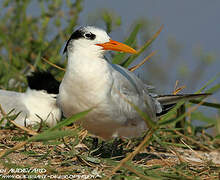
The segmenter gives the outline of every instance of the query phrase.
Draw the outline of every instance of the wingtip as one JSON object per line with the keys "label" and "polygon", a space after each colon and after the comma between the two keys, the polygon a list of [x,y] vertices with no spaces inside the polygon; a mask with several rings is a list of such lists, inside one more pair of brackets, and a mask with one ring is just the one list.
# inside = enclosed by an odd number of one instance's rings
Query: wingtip
{"label": "wingtip", "polygon": [[213,94],[214,93],[198,93],[196,94],[192,94],[192,95],[205,96],[209,96]]}
{"label": "wingtip", "polygon": [[185,94],[169,95],[159,95],[156,97],[159,102],[163,104],[170,104],[180,102],[178,101],[183,100],[185,99],[187,101],[194,99],[205,98],[208,96],[212,95],[212,93],[199,93],[195,94]]}

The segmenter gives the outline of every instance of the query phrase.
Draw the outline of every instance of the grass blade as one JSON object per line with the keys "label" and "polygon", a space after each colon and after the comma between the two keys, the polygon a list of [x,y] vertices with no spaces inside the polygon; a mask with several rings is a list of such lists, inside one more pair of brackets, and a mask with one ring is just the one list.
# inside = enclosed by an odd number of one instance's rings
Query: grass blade
{"label": "grass blade", "polygon": [[163,24],[158,31],[150,38],[152,39],[150,39],[139,49],[137,54],[134,55],[129,57],[122,65],[122,66],[126,68],[139,56],[140,56],[141,53],[147,49],[158,36],[161,32],[164,26]]}
{"label": "grass blade", "polygon": [[[127,40],[126,39],[124,43],[130,46],[132,46],[134,43],[136,39],[136,38],[141,26],[141,24],[137,24],[134,28]],[[122,62],[126,55],[125,53],[116,53],[116,54],[113,59],[112,62],[112,63],[116,64],[120,64]]]}
{"label": "grass blade", "polygon": [[[177,105],[166,114],[160,119],[162,120],[159,120],[159,124],[161,125],[170,124],[177,121],[177,120],[175,117],[174,119],[170,117],[174,117],[172,116],[175,115],[177,111],[177,109],[181,107],[181,105],[183,105],[185,101],[183,100],[178,103],[177,104]],[[182,115],[177,119],[181,118],[179,119],[181,120],[183,118]]]}
{"label": "grass blade", "polygon": [[65,126],[70,125],[70,124],[75,122],[81,118],[87,115],[92,109],[91,109],[84,111],[76,114],[69,118],[60,122],[55,126],[47,130],[49,131],[53,131]]}
{"label": "grass blade", "polygon": [[34,136],[28,139],[28,142],[39,141],[47,141],[56,139],[65,137],[66,136],[70,136],[70,135],[72,136],[76,134],[76,131],[70,130],[72,131],[68,130],[63,131],[57,130],[53,131],[46,131],[37,135]]}
{"label": "grass blade", "polygon": [[[216,103],[204,102],[204,100],[202,105],[201,103],[201,106],[205,106],[214,108],[219,109],[220,109],[220,104]],[[202,102],[203,101],[197,100],[190,100],[189,102],[194,104],[198,104]]]}
{"label": "grass blade", "polygon": [[213,93],[217,92],[220,88],[220,83],[218,84],[217,84],[205,92],[209,93]]}
{"label": "grass blade", "polygon": [[138,64],[130,68],[129,67],[129,71],[133,72],[134,71],[140,67],[153,56],[156,54],[156,51],[154,51],[149,55],[142,61]]}
{"label": "grass blade", "polygon": [[211,79],[201,88],[197,91],[194,93],[200,93],[208,86],[212,83],[219,77],[220,77],[220,73],[219,72],[216,76]]}
{"label": "grass blade", "polygon": [[216,119],[209,117],[205,116],[203,113],[199,112],[193,112],[192,114],[191,112],[191,117],[194,121],[194,119],[197,120],[208,123],[209,124],[216,124]]}

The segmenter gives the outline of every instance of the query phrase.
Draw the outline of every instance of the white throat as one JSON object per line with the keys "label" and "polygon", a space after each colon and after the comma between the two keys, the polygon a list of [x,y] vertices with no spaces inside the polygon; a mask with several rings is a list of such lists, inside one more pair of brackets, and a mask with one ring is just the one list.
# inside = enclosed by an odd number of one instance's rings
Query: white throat
{"label": "white throat", "polygon": [[93,66],[91,67],[97,66],[101,63],[104,63],[100,61],[105,61],[103,58],[104,51],[101,47],[90,43],[84,40],[77,40],[73,43],[72,47],[69,48],[68,53],[68,64],[67,69],[71,71],[74,68],[79,70],[78,68],[82,69],[83,68],[88,67],[91,65]]}
{"label": "white throat", "polygon": [[65,78],[71,78],[72,82],[78,83],[82,83],[85,81],[86,84],[97,83],[96,81],[101,79],[108,74],[108,64],[104,58],[103,59],[104,51],[103,49],[102,51],[102,47],[86,42],[83,40],[78,40],[74,42],[72,47],[68,50],[68,60],[67,71],[65,75],[64,80],[65,82]]}
{"label": "white throat", "polygon": [[[75,113],[80,112],[84,109],[86,110],[97,105],[102,101],[103,101],[109,88],[108,89],[108,84],[111,84],[109,77],[110,72],[108,63],[104,58],[103,60],[103,55],[104,51],[99,46],[87,44],[87,46],[81,41],[76,42],[69,50],[68,55],[68,61],[67,70],[60,86],[58,99],[58,103],[64,111],[64,115],[68,117],[72,114],[73,109],[75,109]],[[75,101],[79,105],[73,105]]]}

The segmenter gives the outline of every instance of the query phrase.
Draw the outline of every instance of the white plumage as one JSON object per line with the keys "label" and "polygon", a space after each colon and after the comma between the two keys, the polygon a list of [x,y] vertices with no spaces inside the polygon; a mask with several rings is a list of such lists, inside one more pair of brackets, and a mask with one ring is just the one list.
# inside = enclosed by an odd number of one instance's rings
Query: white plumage
{"label": "white plumage", "polygon": [[160,114],[162,111],[162,107],[155,97],[153,97],[149,94],[147,86],[134,74],[121,66],[110,63],[103,58],[105,50],[113,50],[134,53],[137,51],[119,42],[111,40],[105,31],[97,28],[88,26],[80,28],[72,34],[65,47],[64,52],[67,52],[68,62],[65,75],[60,86],[58,98],[58,104],[66,117],[69,117],[79,112],[93,108],[93,110],[85,117],[81,121],[82,125],[90,132],[106,139],[113,137],[130,137],[139,136],[147,128],[145,122],[131,105],[126,101],[128,100],[137,106],[142,111],[147,113],[152,120],[156,120],[156,114]]}
{"label": "white plumage", "polygon": [[[14,115],[20,113],[15,120],[16,123],[22,126],[27,126],[42,122],[41,119],[50,126],[54,126],[61,118],[61,112],[56,103],[56,98],[57,94],[53,94],[49,92],[59,88],[59,83],[57,82],[54,83],[53,81],[57,81],[53,77],[49,75],[49,79],[47,79],[49,73],[41,72],[36,73],[38,74],[34,74],[28,79],[32,88],[37,88],[37,90],[28,88],[25,93],[21,93],[12,91],[0,90],[0,102],[1,106],[5,113],[13,112],[8,115]],[[54,87],[42,87],[42,82],[47,81],[46,83]],[[1,126],[5,126],[6,120],[4,120]],[[3,114],[0,113],[0,119],[3,119]]]}

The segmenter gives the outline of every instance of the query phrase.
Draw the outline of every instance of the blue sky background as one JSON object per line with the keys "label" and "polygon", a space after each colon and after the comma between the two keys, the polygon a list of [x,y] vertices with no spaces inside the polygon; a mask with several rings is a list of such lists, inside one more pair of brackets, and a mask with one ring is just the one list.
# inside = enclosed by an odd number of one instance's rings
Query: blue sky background
{"label": "blue sky background", "polygon": [[[88,1],[88,0],[84,2],[84,9],[80,16],[80,22],[82,26],[88,22],[88,16],[103,8],[110,9],[121,17],[122,21],[122,27],[112,33],[112,38],[119,40],[122,40],[128,33],[128,28],[130,28],[133,21],[139,18],[145,18],[155,22],[157,25],[164,24],[165,26],[159,37],[153,44],[152,50],[158,50],[159,59],[155,58],[154,61],[161,61],[161,65],[166,64],[167,52],[167,41],[169,37],[173,37],[183,47],[181,57],[175,60],[177,65],[185,65],[191,69],[195,68],[198,64],[195,54],[196,49],[202,48],[204,53],[211,53],[215,58],[215,62],[205,70],[204,75],[195,87],[187,87],[186,92],[198,90],[206,82],[220,72],[220,47],[219,43],[220,39],[220,10],[219,12],[220,4],[220,0],[214,0],[209,1],[205,0],[186,0],[182,1],[168,0],[140,0],[136,1],[130,0],[118,1],[114,0],[110,1],[105,0],[96,0]],[[165,70],[168,72],[173,71],[172,77],[165,88],[159,87],[160,83],[153,82],[159,90],[161,88],[167,92],[173,91],[172,90],[176,80],[177,80],[175,76],[176,70],[175,68]],[[179,84],[187,84],[190,79],[181,79]],[[218,93],[212,97],[219,101],[220,93]],[[215,83],[220,83],[220,79],[219,77]],[[150,77],[145,77],[145,79],[150,79]]]}

